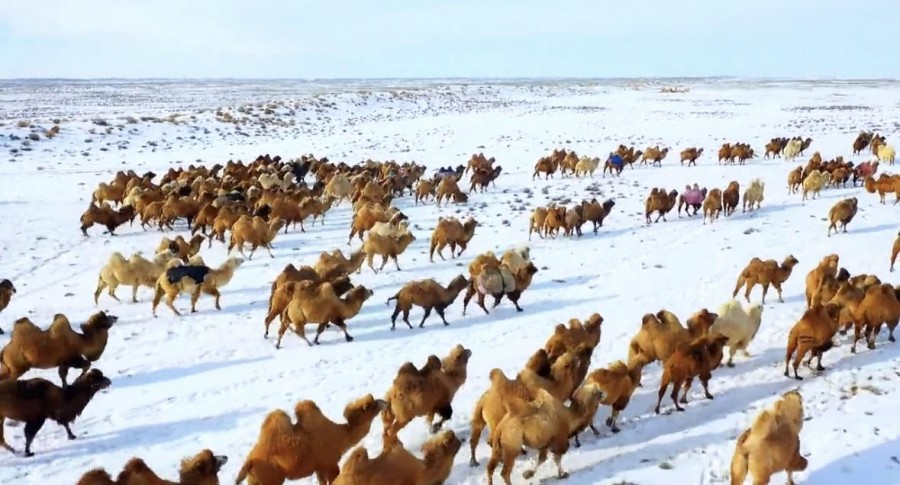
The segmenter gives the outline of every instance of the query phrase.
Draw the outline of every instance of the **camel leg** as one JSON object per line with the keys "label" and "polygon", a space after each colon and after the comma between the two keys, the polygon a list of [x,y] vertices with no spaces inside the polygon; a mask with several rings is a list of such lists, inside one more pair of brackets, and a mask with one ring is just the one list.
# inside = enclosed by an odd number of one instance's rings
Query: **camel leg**
{"label": "camel leg", "polygon": [[685,404],[689,403],[687,397],[692,386],[693,381],[693,377],[689,377],[685,382],[684,387],[680,401],[681,403]]}
{"label": "camel leg", "polygon": [[196,304],[201,294],[202,290],[201,291],[201,286],[197,285],[195,290],[194,291],[191,296],[191,313],[195,313],[197,312],[196,308]]}
{"label": "camel leg", "polygon": [[502,293],[496,295],[492,295],[494,298],[494,302],[492,308],[496,308],[500,303],[504,294]]}
{"label": "camel leg", "polygon": [[394,261],[397,271],[401,271],[403,270],[399,267],[398,258],[396,254],[389,255],[391,256],[389,257]]}
{"label": "camel leg", "polygon": [[614,406],[611,414],[609,418],[607,419],[606,424],[610,429],[614,433],[618,433],[621,431],[617,425],[617,421],[619,416],[620,410]]}
{"label": "camel leg", "polygon": [[507,294],[508,299],[513,303],[518,313],[524,310],[519,306],[518,301],[521,296],[521,291],[515,290]]}
{"label": "camel leg", "polygon": [[803,378],[798,375],[798,369],[806,353],[811,350],[807,344],[801,342],[798,346],[797,353],[795,357],[792,365],[794,373],[794,378],[797,380],[802,380]]}
{"label": "camel leg", "polygon": [[67,438],[70,440],[74,440],[78,437],[74,434],[70,428],[70,423],[62,423],[63,426],[67,434]]}
{"label": "camel leg", "polygon": [[305,329],[306,325],[304,324],[294,324],[294,332],[311,347],[314,345],[310,342],[305,333]]}
{"label": "camel leg", "polygon": [[498,464],[499,464],[500,460],[499,454],[500,450],[492,448],[492,453],[490,458],[487,464],[486,470],[487,474],[487,481],[488,485],[493,485],[493,476]]}
{"label": "camel leg", "polygon": [[432,307],[425,307],[425,311],[422,320],[419,325],[419,328],[423,328],[424,324],[426,320],[430,315],[432,310]]}
{"label": "camel leg", "polygon": [[[485,422],[480,416],[475,415],[479,417],[473,417],[471,428],[471,435],[469,439],[470,449],[470,466],[474,468],[480,465],[475,457],[475,451],[480,440],[480,438],[485,426]],[[2,439],[2,428],[0,428],[0,439]]]}
{"label": "camel leg", "polygon": [[863,322],[855,322],[854,327],[854,339],[851,348],[851,353],[856,353],[856,346],[862,335],[862,331],[864,324]]}
{"label": "camel leg", "polygon": [[327,327],[328,323],[327,322],[325,323],[319,323],[317,327],[316,335],[313,341],[314,345],[318,345],[320,344],[319,340],[320,336],[324,331]]}
{"label": "camel leg", "polygon": [[708,387],[711,377],[711,373],[704,373],[699,376],[701,381],[701,383],[705,393],[705,397],[708,399],[714,399],[714,396],[710,392]]}
{"label": "camel leg", "polygon": [[343,319],[338,319],[330,322],[337,326],[341,329],[345,336],[345,340],[348,342],[352,342],[354,339],[348,332],[347,326]]}
{"label": "camel leg", "polygon": [[400,313],[401,313],[401,309],[399,305],[400,304],[397,304],[392,314],[391,319],[391,331],[395,331],[396,327],[396,320]]}
{"label": "camel leg", "polygon": [[773,282],[772,285],[776,289],[778,296],[778,298],[780,303],[784,303],[782,292],[781,283],[775,282]]}
{"label": "camel leg", "polygon": [[[766,283],[761,286],[763,286],[762,299],[762,303],[765,303],[765,298],[767,294],[770,284],[771,283]],[[749,303],[749,298],[748,301]]]}
{"label": "camel leg", "polygon": [[437,409],[437,413],[441,420],[437,422],[430,426],[430,430],[432,434],[437,433],[441,428],[443,424],[451,419],[453,414],[452,404],[448,403],[448,404],[442,406]]}
{"label": "camel leg", "polygon": [[[449,324],[446,319],[444,311],[444,307],[438,306],[434,308],[436,309],[435,310],[441,318],[445,326],[449,326]],[[893,330],[890,331],[893,333]]]}
{"label": "camel leg", "polygon": [[876,346],[875,344],[876,340],[881,328],[882,324],[881,322],[876,323],[878,324],[867,326],[866,329],[866,336],[867,346],[870,350],[874,350]]}
{"label": "camel leg", "polygon": [[[745,298],[748,303],[750,303],[750,295],[754,286],[756,285],[756,280],[754,279],[749,279],[746,281],[746,285]],[[764,298],[763,296],[763,300],[764,302]]]}
{"label": "camel leg", "polygon": [[15,454],[16,450],[9,445],[5,440],[4,433],[4,422],[5,418],[0,417],[0,446],[5,449],[11,453]]}
{"label": "camel leg", "polygon": [[826,370],[822,364],[822,359],[824,352],[820,350],[816,352],[817,362],[816,372],[822,372]]}
{"label": "camel leg", "polygon": [[531,479],[535,474],[538,468],[546,461],[548,454],[548,448],[541,448],[539,451],[538,456],[533,468],[525,470],[522,475],[524,479]]}
{"label": "camel leg", "polygon": [[272,322],[278,314],[272,308],[267,314],[264,320],[265,331],[264,334],[264,338],[268,338],[270,326]]}
{"label": "camel leg", "polygon": [[217,288],[209,288],[206,293],[211,296],[215,297],[215,306],[216,310],[221,310],[220,301],[220,297],[221,295]]}
{"label": "camel leg", "polygon": [[489,314],[489,312],[487,308],[486,308],[484,304],[485,296],[483,293],[478,292],[478,298],[477,302],[480,307],[484,310],[485,314]]}
{"label": "camel leg", "polygon": [[43,426],[47,418],[43,419],[26,422],[24,432],[26,439],[25,451],[24,455],[28,457],[35,455],[31,450],[32,443],[37,434]]}
{"label": "camel leg", "polygon": [[177,316],[181,316],[181,313],[176,309],[174,305],[174,301],[177,296],[177,293],[173,295],[171,294],[166,294],[166,303],[167,305]]}
{"label": "camel leg", "polygon": [[464,296],[463,303],[463,311],[462,313],[464,317],[466,313],[467,306],[476,292],[474,285],[474,283],[470,283]]}
{"label": "camel leg", "polygon": [[665,394],[671,379],[669,373],[664,370],[661,380],[660,387],[658,393],[658,400],[657,405],[655,409],[655,413],[659,414],[660,410],[661,402]]}
{"label": "camel leg", "polygon": [[673,383],[673,388],[672,392],[670,396],[675,406],[676,410],[680,412],[685,410],[680,405],[678,401],[678,395],[684,382],[683,380],[679,379],[675,379]]}
{"label": "camel leg", "polygon": [[409,318],[410,309],[404,309],[403,312],[403,321],[407,324],[410,329],[413,329],[413,327],[409,321],[408,316]]}
{"label": "camel leg", "polygon": [[79,364],[78,360],[84,360],[79,356],[76,360],[72,362],[68,362],[64,365],[60,365],[58,369],[58,374],[62,383],[61,387],[64,389],[68,388],[67,377],[70,366],[66,364],[76,364],[72,367],[81,367]]}

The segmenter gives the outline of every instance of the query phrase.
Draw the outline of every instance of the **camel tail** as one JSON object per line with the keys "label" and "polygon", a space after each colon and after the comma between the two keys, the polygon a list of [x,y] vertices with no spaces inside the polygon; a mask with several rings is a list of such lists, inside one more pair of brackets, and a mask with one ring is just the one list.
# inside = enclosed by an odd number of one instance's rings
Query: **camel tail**
{"label": "camel tail", "polygon": [[742,287],[746,284],[746,278],[742,271],[737,280],[735,288],[733,292],[733,299],[737,295],[741,288]]}
{"label": "camel tail", "polygon": [[247,460],[239,471],[237,476],[235,480],[235,485],[240,485],[246,478],[252,467],[252,462],[249,460]]}
{"label": "camel tail", "polygon": [[731,464],[731,485],[743,485],[747,475],[749,466],[749,455],[743,447],[750,434],[750,430],[748,429],[741,435],[737,441],[735,450]]}

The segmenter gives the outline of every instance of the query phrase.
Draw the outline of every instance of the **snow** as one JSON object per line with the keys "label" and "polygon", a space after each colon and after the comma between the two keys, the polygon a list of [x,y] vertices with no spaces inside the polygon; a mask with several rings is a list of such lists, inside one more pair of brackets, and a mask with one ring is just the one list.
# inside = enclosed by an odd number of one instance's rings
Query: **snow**
{"label": "snow", "polygon": [[[0,151],[10,155],[0,163],[3,277],[12,279],[19,291],[0,318],[4,345],[13,321],[25,315],[45,327],[58,312],[79,323],[100,309],[121,317],[97,366],[113,380],[110,389],[98,395],[72,427],[79,439],[68,441],[62,428],[49,422],[35,440],[32,459],[0,453],[0,483],[73,483],[87,470],[102,465],[115,475],[131,456],[141,456],[161,477],[176,478],[179,460],[207,448],[231,458],[220,474],[223,484],[232,481],[255,440],[265,414],[276,408],[290,410],[299,399],[313,399],[329,417],[339,421],[344,404],[369,392],[381,398],[405,360],[421,365],[431,353],[442,357],[458,342],[473,350],[466,384],[457,392],[450,426],[464,441],[448,484],[485,484],[485,470],[468,466],[469,418],[493,367],[514,375],[559,323],[599,312],[606,318],[591,369],[623,358],[644,314],[666,308],[682,318],[704,307],[714,311],[728,299],[738,273],[753,256],[780,261],[790,253],[801,261],[784,287],[784,304],[770,291],[759,334],[734,369],[717,369],[710,384],[715,400],[706,400],[695,384],[686,413],[653,412],[661,368],[651,364],[621,423],[621,434],[582,435],[583,446],[563,457],[570,484],[726,483],[735,438],[783,392],[800,387],[807,417],[801,436],[801,452],[810,459],[809,470],[794,477],[807,484],[900,483],[900,421],[895,420],[900,351],[882,332],[877,348],[851,356],[846,336],[824,359],[827,372],[796,382],[781,375],[787,332],[804,311],[804,277],[824,255],[836,252],[852,274],[873,273],[893,283],[887,261],[897,230],[895,210],[861,188],[829,189],[806,204],[786,190],[787,173],[796,163],[755,158],[743,166],[718,166],[714,152],[725,141],[747,141],[761,154],[769,137],[802,135],[815,139],[800,164],[814,152],[862,162],[872,155],[850,156],[852,140],[860,129],[874,129],[895,140],[900,92],[892,82],[764,82],[712,79],[682,82],[691,92],[662,95],[659,81],[455,83],[389,81],[332,83],[248,82],[0,82]],[[376,292],[349,325],[351,344],[332,328],[313,349],[289,333],[281,350],[261,337],[270,284],[286,264],[312,264],[321,250],[348,249],[349,207],[343,204],[328,213],[325,224],[277,236],[273,259],[261,251],[241,267],[222,295],[222,311],[215,311],[208,296],[201,297],[197,313],[178,318],[162,305],[157,320],[150,315],[150,290],[139,291],[140,304],[128,303],[129,288],[120,288],[121,304],[102,294],[98,308],[91,302],[97,273],[113,251],[151,255],[163,234],[125,226],[112,238],[95,226],[84,239],[77,224],[95,186],[120,170],[163,172],[176,161],[212,163],[270,153],[292,158],[308,152],[352,163],[366,159],[416,160],[432,169],[463,163],[476,151],[495,157],[504,170],[495,185],[462,206],[414,206],[410,196],[395,202],[409,217],[417,239],[400,259],[400,273],[390,263],[379,275],[366,268],[352,279]],[[522,314],[505,301],[487,316],[473,303],[462,317],[462,296],[447,310],[448,327],[434,314],[423,329],[389,331],[392,307],[382,303],[409,280],[433,277],[444,285],[483,250],[501,251],[527,242],[539,272],[521,300]],[[667,221],[647,226],[643,216],[644,201],[652,186],[681,190],[688,184],[723,188],[732,179],[744,187],[757,176],[767,184],[761,211],[721,218],[712,225],[671,212]],[[531,179],[535,160],[557,147],[603,158],[620,143],[673,147],[662,168],[626,168],[621,177]],[[527,241],[529,211],[552,200],[570,203],[592,198],[617,200],[599,235]],[[460,260],[428,262],[429,237],[439,215],[475,216],[482,225]],[[827,210],[842,197],[859,197],[859,212],[846,233],[826,238]],[[24,118],[45,129],[62,120],[60,136],[22,145],[30,130],[15,124]],[[401,441],[415,451],[429,436],[420,418],[401,431]],[[696,167],[681,167],[676,153],[689,145],[706,148]],[[363,443],[373,455],[381,449],[381,423],[377,418]],[[207,264],[218,265],[228,256],[218,243],[200,252]],[[6,425],[6,440],[19,450],[24,446],[21,426]],[[216,120],[215,110],[251,119],[239,127]],[[258,108],[245,116],[237,107],[278,100],[271,115]],[[490,451],[482,438],[476,454],[484,465]],[[140,120],[141,116],[165,117],[178,112],[177,122]],[[513,481],[521,484],[525,460],[518,460]],[[59,378],[50,370],[30,372],[26,377]],[[554,476],[549,462],[532,481]],[[606,407],[598,413],[598,425],[609,414]],[[186,296],[176,306],[188,309]]]}

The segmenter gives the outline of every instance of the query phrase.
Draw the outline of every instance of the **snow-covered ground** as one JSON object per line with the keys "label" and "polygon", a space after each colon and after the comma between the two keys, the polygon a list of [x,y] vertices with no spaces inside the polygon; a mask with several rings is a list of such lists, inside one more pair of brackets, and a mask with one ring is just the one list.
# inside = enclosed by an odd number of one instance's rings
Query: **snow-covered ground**
{"label": "snow-covered ground", "polygon": [[[100,308],[121,316],[98,367],[114,381],[111,389],[97,396],[74,426],[77,441],[67,441],[63,429],[49,422],[35,440],[32,459],[0,453],[0,483],[73,483],[86,470],[102,465],[115,474],[131,456],[141,456],[163,477],[177,477],[178,460],[207,447],[231,458],[219,477],[229,484],[257,438],[263,416],[275,407],[290,410],[298,399],[314,399],[328,416],[339,420],[345,403],[369,392],[382,397],[405,360],[421,365],[429,354],[443,355],[458,342],[473,350],[468,380],[456,396],[450,427],[466,440],[473,403],[487,387],[491,367],[515,374],[560,322],[598,312],[606,318],[592,369],[623,358],[644,314],[666,308],[683,318],[703,307],[713,310],[729,299],[737,274],[753,256],[780,260],[792,253],[800,262],[785,286],[784,304],[771,291],[758,336],[735,368],[717,370],[710,385],[716,400],[705,400],[696,385],[686,413],[653,414],[660,366],[650,365],[616,435],[583,436],[583,448],[570,450],[563,460],[572,484],[725,484],[735,439],[776,396],[799,385],[781,375],[787,331],[804,311],[804,277],[827,253],[838,253],[851,273],[874,273],[893,283],[887,261],[897,230],[896,208],[859,188],[831,189],[806,204],[786,190],[786,174],[796,164],[757,157],[744,166],[717,166],[715,152],[724,141],[749,141],[759,154],[770,137],[799,135],[815,139],[801,162],[818,150],[826,160],[839,155],[858,162],[873,156],[851,156],[851,142],[860,129],[878,130],[896,144],[900,89],[894,83],[702,81],[684,81],[690,93],[662,94],[654,81],[506,83],[370,82],[343,83],[91,82],[74,83],[0,82],[0,216],[3,220],[1,277],[13,280],[19,292],[0,317],[4,345],[13,321],[25,315],[45,327],[58,312],[79,323]],[[273,260],[263,252],[242,266],[222,296],[222,312],[202,296],[198,313],[179,318],[161,306],[158,319],[151,318],[149,289],[140,290],[140,304],[118,303],[103,295],[97,308],[91,301],[98,271],[113,251],[152,253],[163,234],[125,226],[112,238],[94,227],[90,238],[81,237],[78,220],[95,186],[121,169],[164,171],[174,163],[217,162],[268,153],[290,158],[309,152],[352,163],[367,159],[414,160],[431,168],[464,163],[473,152],[494,156],[504,170],[493,189],[472,195],[467,206],[414,206],[409,196],[395,202],[410,218],[417,239],[400,260],[402,271],[364,272],[352,279],[376,291],[348,327],[357,340],[347,344],[335,329],[325,333],[322,345],[311,349],[290,333],[280,351],[261,336],[270,283],[287,263],[312,264],[320,251],[348,247],[349,207],[333,208],[322,225],[276,237]],[[852,356],[845,339],[823,359],[828,371],[799,383],[808,419],[800,436],[810,467],[798,480],[808,484],[900,483],[900,422],[897,418],[900,349],[882,334],[877,349]],[[531,254],[540,271],[522,299],[523,314],[505,302],[488,316],[476,307],[463,317],[461,297],[448,311],[449,328],[433,316],[424,329],[390,331],[388,298],[408,280],[432,277],[444,283],[462,272],[477,253],[526,243],[529,211],[552,200],[574,202],[591,197],[616,199],[616,206],[598,235],[530,241]],[[682,190],[687,183],[722,188],[732,179],[745,186],[757,176],[767,183],[762,210],[703,225],[698,217],[668,216],[668,221],[646,226],[643,215],[644,200],[652,187]],[[627,168],[620,178],[531,180],[535,160],[561,146],[602,158],[619,143],[673,147],[662,168]],[[439,215],[475,216],[481,225],[461,260],[428,262],[429,237]],[[861,208],[848,233],[826,238],[826,214],[836,200],[858,196]],[[448,484],[485,484],[484,468],[470,469],[465,442]],[[419,419],[400,433],[407,448],[417,449],[429,435]],[[696,167],[681,167],[676,153],[691,145],[707,149]],[[58,138],[25,142],[30,133],[50,128],[56,119],[62,128]],[[376,454],[381,448],[381,423],[377,419],[363,444]],[[211,266],[225,260],[225,248],[218,243],[200,253]],[[22,427],[6,426],[7,441],[22,449]],[[43,376],[57,382],[56,371],[33,371],[25,377]],[[482,440],[477,455],[484,464],[490,451]],[[554,468],[548,464],[536,477],[551,477]],[[513,477],[524,484],[519,462]]]}

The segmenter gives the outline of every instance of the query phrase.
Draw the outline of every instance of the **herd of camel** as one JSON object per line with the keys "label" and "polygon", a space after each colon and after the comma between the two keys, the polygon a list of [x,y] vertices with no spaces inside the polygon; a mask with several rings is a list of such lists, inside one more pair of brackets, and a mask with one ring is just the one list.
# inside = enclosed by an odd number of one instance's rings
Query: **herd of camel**
{"label": "herd of camel", "polygon": [[[409,193],[416,203],[467,203],[470,195],[493,187],[503,170],[492,159],[476,153],[465,166],[441,169],[426,177],[426,167],[411,163],[367,161],[353,166],[310,155],[289,161],[266,155],[252,161],[170,169],[155,183],[156,174],[121,171],[94,191],[80,224],[83,232],[98,224],[110,233],[139,217],[142,226],[167,230],[183,219],[193,237],[163,238],[152,258],[114,252],[99,273],[95,303],[105,290],[115,300],[118,286],[132,287],[132,302],[137,304],[140,287],[153,290],[153,311],[163,301],[177,315],[177,296],[189,293],[193,313],[202,294],[212,296],[219,310],[221,293],[258,247],[270,252],[280,233],[324,224],[330,210],[345,203],[351,207],[350,242],[357,236],[362,244],[351,252],[323,251],[311,265],[287,265],[272,283],[265,328],[280,317],[278,345],[288,329],[313,346],[327,327],[338,327],[351,342],[347,324],[374,292],[350,280],[366,262],[373,272],[383,271],[388,260],[395,264],[415,240],[409,219],[394,203]],[[511,378],[498,368],[489,371],[489,385],[472,414],[471,464],[482,432],[487,428],[491,455],[486,469],[490,484],[498,467],[504,483],[511,484],[513,464],[529,449],[538,452],[538,466],[552,455],[560,479],[568,476],[560,462],[572,443],[580,447],[579,434],[589,428],[599,436],[593,422],[600,405],[612,408],[606,423],[611,432],[619,432],[618,418],[641,383],[642,369],[656,361],[663,367],[656,412],[671,384],[674,409],[683,412],[692,381],[698,378],[708,399],[711,376],[722,366],[733,366],[736,352],[746,353],[762,321],[762,307],[730,300],[713,312],[703,308],[682,321],[668,310],[645,314],[634,338],[628,344],[628,359],[591,370],[593,351],[601,340],[602,315],[557,325],[544,346],[529,357],[522,371]],[[438,484],[446,481],[461,443],[454,431],[440,429],[451,418],[455,393],[467,380],[467,364],[473,351],[457,344],[444,359],[431,355],[422,367],[404,363],[383,400],[368,394],[346,405],[343,424],[331,421],[311,400],[297,402],[293,418],[279,409],[268,414],[237,478],[256,485],[273,485],[314,475],[324,484]],[[0,445],[13,452],[2,436],[3,419],[25,422],[26,456],[36,435],[48,418],[65,427],[70,440],[77,437],[68,427],[98,393],[112,384],[95,365],[109,342],[116,346],[115,315],[98,311],[75,331],[66,316],[58,313],[46,331],[25,317],[15,321],[10,339],[0,353]],[[870,274],[853,274],[839,266],[839,256],[827,255],[806,278],[807,309],[787,335],[785,375],[799,379],[798,366],[807,357],[823,372],[822,359],[840,334],[853,330],[852,350],[862,338],[873,349],[880,330],[887,325],[890,342],[900,317],[900,290]],[[492,296],[495,308],[505,297],[521,312],[520,299],[538,273],[527,245],[498,253],[477,253],[464,273],[443,284],[433,279],[411,280],[388,300],[394,302],[391,331],[399,317],[412,330],[408,315],[415,306],[423,309],[421,328],[433,311],[448,326],[445,310],[465,292],[463,313],[473,297],[486,314],[485,299]],[[737,441],[731,468],[732,483],[742,483],[749,472],[755,483],[766,483],[773,473],[803,471],[808,461],[799,452],[803,418],[802,395],[792,390],[759,416]],[[870,146],[878,161],[855,165],[839,157],[825,162],[818,153],[789,174],[789,188],[797,171],[804,194],[861,179],[870,193],[900,193],[900,178],[886,174],[874,179],[879,162],[893,164],[892,149],[883,136],[862,132],[852,145],[855,153]],[[740,190],[736,180],[724,190],[688,186],[682,194],[655,187],[647,200],[647,221],[653,211],[662,217],[677,204],[714,221],[720,209],[730,216],[738,204]],[[529,228],[541,237],[580,236],[582,223],[593,222],[595,234],[616,203],[592,200],[570,207],[535,208]],[[740,273],[732,298],[743,288],[749,304],[751,289],[760,284],[763,302],[771,285],[782,301],[782,287],[800,261],[789,255],[782,263],[754,258]],[[451,260],[462,256],[480,224],[473,218],[440,217],[430,238],[430,261],[449,247]],[[78,485],[165,483],[139,457],[129,461],[115,479],[102,468],[85,472]],[[535,174],[592,175],[600,160],[556,149],[536,163]],[[227,457],[205,450],[182,463],[178,484],[214,484]],[[641,150],[620,145],[604,166],[618,174],[634,161],[659,166],[670,149],[656,146]],[[420,457],[405,448],[397,433],[417,417],[425,417],[434,436],[425,443]],[[795,159],[812,143],[811,138],[772,138],[765,154]],[[241,254],[216,267],[207,266],[199,252],[216,241]],[[358,445],[379,415],[384,425],[383,449],[377,457]],[[720,162],[744,163],[755,155],[748,143],[733,143],[719,149]],[[849,222],[856,213],[855,197],[836,203],[829,231]],[[755,178],[744,193],[744,211],[759,208],[765,186]],[[40,378],[23,378],[31,369],[58,369],[62,386]],[[12,281],[0,281],[0,312],[16,294]],[[682,150],[682,163],[695,164],[703,148]],[[900,235],[892,247],[891,270],[900,250]],[[318,328],[313,343],[304,334],[306,325]],[[69,368],[83,371],[71,384],[66,381]],[[465,174],[469,174],[468,194],[459,187]],[[381,268],[372,263],[380,255]]]}

